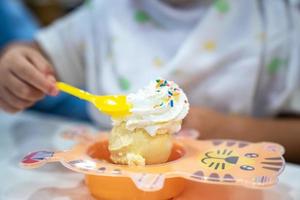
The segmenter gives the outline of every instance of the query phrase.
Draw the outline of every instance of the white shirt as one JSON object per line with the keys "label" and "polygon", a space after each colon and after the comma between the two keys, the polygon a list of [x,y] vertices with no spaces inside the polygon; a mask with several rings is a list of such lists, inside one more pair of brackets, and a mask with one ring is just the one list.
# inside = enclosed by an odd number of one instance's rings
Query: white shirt
{"label": "white shirt", "polygon": [[[287,111],[296,113],[300,113],[300,13],[295,3],[287,4],[282,0],[238,0],[202,1],[193,7],[176,8],[157,0],[114,0],[108,1],[98,0],[85,5],[72,14],[58,21],[49,27],[39,32],[36,39],[53,63],[61,80],[79,86],[85,85],[90,92],[97,94],[116,94],[133,92],[146,85],[152,80],[161,77],[175,81],[185,90],[192,105],[210,107],[223,112],[262,116],[273,115],[279,112]],[[104,126],[110,122],[95,109],[91,107],[90,111],[93,117]]]}

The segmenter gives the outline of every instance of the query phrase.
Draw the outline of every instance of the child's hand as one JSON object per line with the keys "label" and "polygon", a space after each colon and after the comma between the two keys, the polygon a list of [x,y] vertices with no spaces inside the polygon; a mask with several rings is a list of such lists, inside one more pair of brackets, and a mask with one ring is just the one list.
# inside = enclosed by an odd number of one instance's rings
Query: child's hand
{"label": "child's hand", "polygon": [[52,96],[58,93],[55,83],[54,73],[48,62],[41,54],[38,50],[29,45],[21,44],[13,44],[5,50],[0,58],[0,109],[12,113],[17,112],[29,107],[42,98],[47,94]]}

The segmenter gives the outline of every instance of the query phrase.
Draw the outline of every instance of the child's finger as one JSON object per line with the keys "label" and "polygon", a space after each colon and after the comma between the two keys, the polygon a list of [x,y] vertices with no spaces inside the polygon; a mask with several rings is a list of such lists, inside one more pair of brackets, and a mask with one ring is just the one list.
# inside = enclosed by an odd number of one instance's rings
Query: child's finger
{"label": "child's finger", "polygon": [[19,98],[33,102],[41,99],[44,97],[44,93],[37,89],[27,84],[21,80],[16,76],[13,74],[12,74],[9,76],[7,88],[9,88],[9,91]]}
{"label": "child's finger", "polygon": [[13,68],[12,67],[12,72],[19,78],[25,82],[38,89],[44,93],[49,94],[50,94],[53,87],[53,83],[50,82],[46,77],[46,75],[45,75],[38,70],[29,62],[25,59],[20,61],[21,63],[15,66],[17,67]]}
{"label": "child's finger", "polygon": [[50,94],[50,95],[55,96],[59,94],[59,90],[56,85],[56,78],[55,80],[54,76],[50,75],[47,76],[48,81],[49,81],[53,84],[52,87]]}
{"label": "child's finger", "polygon": [[29,52],[31,53],[26,55],[29,60],[33,65],[36,68],[41,72],[45,74],[45,75],[49,74],[54,75],[54,73],[53,69],[48,61],[39,53],[35,51],[31,51]]}
{"label": "child's finger", "polygon": [[1,88],[2,99],[6,104],[13,108],[18,109],[23,109],[33,104],[33,102],[28,101],[20,99],[13,94],[6,88]]}
{"label": "child's finger", "polygon": [[6,112],[11,113],[15,113],[19,111],[20,109],[15,108],[6,103],[4,100],[0,99],[0,108]]}

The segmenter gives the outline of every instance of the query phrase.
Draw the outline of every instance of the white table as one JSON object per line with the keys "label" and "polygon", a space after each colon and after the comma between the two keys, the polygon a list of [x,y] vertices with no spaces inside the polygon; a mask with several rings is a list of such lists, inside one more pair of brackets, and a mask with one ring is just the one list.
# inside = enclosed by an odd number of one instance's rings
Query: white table
{"label": "white table", "polygon": [[[14,115],[8,115],[0,112],[0,193],[0,200],[86,200],[93,199],[89,194],[83,183],[83,176],[79,174],[71,172],[58,164],[53,164],[47,165],[39,169],[31,170],[21,169],[18,164],[25,154],[31,151],[44,149],[49,150],[65,149],[72,144],[63,141],[58,135],[61,129],[74,124],[78,125],[78,123],[61,118],[53,117],[46,115],[31,113],[26,113]],[[286,168],[280,178],[278,185],[270,189],[260,192],[259,197],[261,199],[282,200],[300,200],[300,166],[291,164],[287,164]],[[210,189],[214,192],[220,192],[224,193],[224,199],[247,199],[247,192],[252,194],[256,191],[244,189],[238,192],[232,192],[229,187],[225,190],[206,184],[203,188],[203,194],[198,197],[197,200],[202,196],[204,200],[215,199],[206,194]],[[186,198],[178,198],[181,200],[186,200]]]}

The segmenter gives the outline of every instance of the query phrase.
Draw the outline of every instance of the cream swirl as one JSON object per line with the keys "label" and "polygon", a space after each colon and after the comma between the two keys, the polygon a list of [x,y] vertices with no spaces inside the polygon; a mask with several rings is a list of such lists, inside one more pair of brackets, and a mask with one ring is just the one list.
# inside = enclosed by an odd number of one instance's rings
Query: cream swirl
{"label": "cream swirl", "polygon": [[166,133],[164,132],[173,133],[179,131],[181,127],[181,123],[184,118],[187,114],[189,109],[189,104],[186,96],[183,91],[179,88],[177,84],[172,81],[162,80],[164,79],[160,79],[151,82],[147,87],[140,90],[136,93],[129,94],[127,97],[127,101],[132,105],[131,114],[123,118],[113,119],[114,125],[120,124],[125,121],[127,130],[133,130],[137,128],[144,128],[152,137],[158,133]]}

